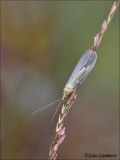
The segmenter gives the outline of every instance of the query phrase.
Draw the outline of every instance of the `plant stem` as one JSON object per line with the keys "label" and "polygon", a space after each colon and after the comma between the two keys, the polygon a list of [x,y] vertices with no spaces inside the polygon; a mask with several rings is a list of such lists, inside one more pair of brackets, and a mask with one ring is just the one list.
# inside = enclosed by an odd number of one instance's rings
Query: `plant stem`
{"label": "plant stem", "polygon": [[[65,128],[63,124],[64,121],[70,110],[70,109],[75,101],[76,99],[77,94],[76,93],[77,90],[76,90],[74,91],[70,94],[68,101],[67,99],[67,101],[66,105],[63,104],[61,112],[59,116],[58,121],[56,127],[56,133],[53,140],[51,145],[50,148],[49,155],[48,159],[51,160],[56,160],[57,156],[57,152],[60,145],[64,140],[66,136],[65,132]],[[96,51],[98,47],[99,46],[105,32],[108,27],[108,26],[112,19],[115,12],[116,12],[118,5],[119,7],[120,0],[116,1],[118,2],[114,2],[112,7],[110,11],[108,16],[107,21],[105,19],[101,27],[99,32],[94,38],[94,44],[92,48],[91,46],[91,50],[92,50]]]}
{"label": "plant stem", "polygon": [[101,27],[99,33],[97,33],[97,34],[94,38],[94,46],[90,48],[95,51],[96,51],[98,47],[99,46],[105,32],[108,27],[108,26],[110,23],[116,11],[118,6],[119,6],[120,0],[116,1],[118,2],[114,2],[112,7],[109,13],[107,20],[103,20],[105,21],[103,22]]}
{"label": "plant stem", "polygon": [[69,111],[76,99],[76,90],[73,92],[72,92],[68,100],[67,99],[67,104],[65,105],[63,104],[61,112],[59,116],[59,117],[56,127],[56,134],[51,145],[49,154],[49,158],[50,160],[54,159],[53,160],[57,158],[57,154],[56,153],[60,144],[62,143],[66,136],[65,133],[65,127],[63,127],[63,123],[65,119],[69,112]]}

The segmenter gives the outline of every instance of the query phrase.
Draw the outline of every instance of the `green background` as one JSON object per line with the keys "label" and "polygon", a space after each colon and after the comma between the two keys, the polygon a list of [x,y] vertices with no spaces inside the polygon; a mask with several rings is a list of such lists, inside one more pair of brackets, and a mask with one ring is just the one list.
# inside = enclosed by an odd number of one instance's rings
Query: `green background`
{"label": "green background", "polygon": [[[93,46],[93,41],[94,37],[99,31],[101,24],[107,17],[113,2],[111,1],[26,1],[1,1],[1,30],[2,35],[1,44],[2,48],[1,53],[1,98],[2,110],[1,108],[2,122],[1,124],[2,128],[2,159],[43,159],[47,158],[51,142],[55,133],[55,128],[58,117],[59,111],[54,120],[52,126],[50,122],[57,106],[57,104],[32,116],[32,113],[40,107],[42,107],[61,97],[62,97],[63,89],[78,60],[87,49]],[[92,72],[81,86],[78,91],[77,99],[70,112],[65,122],[67,137],[59,149],[58,154],[58,159],[83,159],[85,153],[90,153],[117,154],[118,156],[119,120],[119,11],[117,11],[110,24],[97,51],[97,62]]]}

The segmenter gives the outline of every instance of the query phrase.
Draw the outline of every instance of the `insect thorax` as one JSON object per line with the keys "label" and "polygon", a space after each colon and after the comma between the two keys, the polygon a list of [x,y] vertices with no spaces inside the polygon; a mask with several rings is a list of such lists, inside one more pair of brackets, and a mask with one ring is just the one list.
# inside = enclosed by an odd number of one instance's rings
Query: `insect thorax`
{"label": "insect thorax", "polygon": [[73,91],[77,88],[79,84],[79,80],[78,80],[80,76],[84,73],[85,69],[85,67],[75,75],[71,81],[70,83],[69,81],[68,85],[67,83],[63,91],[63,100],[65,98]]}
{"label": "insect thorax", "polygon": [[73,90],[73,88],[72,83],[70,83],[66,85],[63,91],[63,99],[67,97]]}

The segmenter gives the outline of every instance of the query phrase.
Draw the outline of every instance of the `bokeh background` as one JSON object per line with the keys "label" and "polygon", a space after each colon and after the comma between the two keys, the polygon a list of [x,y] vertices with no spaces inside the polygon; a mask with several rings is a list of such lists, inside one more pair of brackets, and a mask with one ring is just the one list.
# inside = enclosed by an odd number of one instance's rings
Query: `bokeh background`
{"label": "bokeh background", "polygon": [[[32,116],[33,111],[48,104],[62,96],[63,89],[69,77],[81,55],[89,48],[93,45],[93,38],[98,32],[103,20],[107,18],[108,14],[113,3],[112,1],[38,1],[1,1],[1,28],[2,32],[1,47],[1,115],[2,159],[46,159],[48,156],[49,148],[55,132],[55,128],[58,117],[59,111],[54,120],[52,126],[50,122],[57,106],[56,104]],[[59,159],[83,159],[85,153],[90,153],[117,154],[118,156],[119,120],[119,11],[117,11],[109,27],[105,34],[100,46],[97,51],[98,57],[97,62],[93,70],[84,83],[80,87],[78,93],[77,100],[73,106],[65,122],[67,137],[59,149],[58,156]]]}

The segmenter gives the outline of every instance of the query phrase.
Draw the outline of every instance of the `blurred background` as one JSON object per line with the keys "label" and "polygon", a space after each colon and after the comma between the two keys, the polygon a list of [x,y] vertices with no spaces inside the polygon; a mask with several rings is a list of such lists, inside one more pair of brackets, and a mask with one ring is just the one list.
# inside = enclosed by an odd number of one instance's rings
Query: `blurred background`
{"label": "blurred background", "polygon": [[[32,113],[40,107],[42,107],[62,97],[63,89],[78,60],[85,51],[93,45],[94,36],[97,34],[104,19],[106,19],[113,3],[112,1],[37,1],[1,1],[1,28],[2,32],[1,49],[1,107],[2,151],[2,159],[46,159],[48,156],[49,148],[55,133],[56,122],[61,108],[59,110],[52,124],[50,122],[57,106],[56,104],[32,116]],[[117,11],[109,27],[105,34],[100,46],[97,51],[98,56],[96,65],[91,73],[79,89],[77,99],[70,112],[65,122],[67,137],[59,149],[58,156],[59,159],[83,159],[85,153],[89,153],[118,154],[119,122],[119,12]]]}

